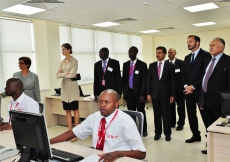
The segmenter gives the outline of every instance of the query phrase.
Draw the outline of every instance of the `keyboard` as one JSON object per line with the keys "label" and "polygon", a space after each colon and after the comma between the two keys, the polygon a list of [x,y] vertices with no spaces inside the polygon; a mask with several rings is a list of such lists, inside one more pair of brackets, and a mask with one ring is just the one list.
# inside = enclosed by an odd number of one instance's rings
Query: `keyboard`
{"label": "keyboard", "polygon": [[68,162],[79,161],[85,158],[83,157],[82,156],[71,153],[64,151],[52,148],[51,149],[53,157],[53,159],[56,159],[62,161]]}

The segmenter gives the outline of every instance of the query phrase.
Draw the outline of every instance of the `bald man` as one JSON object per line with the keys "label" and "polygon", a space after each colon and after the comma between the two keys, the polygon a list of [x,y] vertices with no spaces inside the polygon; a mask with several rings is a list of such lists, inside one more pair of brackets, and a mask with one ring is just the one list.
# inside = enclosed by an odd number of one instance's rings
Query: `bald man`
{"label": "bald man", "polygon": [[181,60],[176,58],[176,53],[177,55],[176,49],[172,48],[171,47],[168,51],[168,58],[169,58],[168,62],[174,65],[175,69],[176,83],[176,95],[175,100],[170,106],[171,127],[175,127],[176,123],[176,103],[177,105],[177,111],[179,118],[177,124],[178,125],[176,129],[178,131],[184,130],[183,129],[183,127],[185,123],[185,104],[184,99],[185,101],[185,96],[183,90],[184,90],[184,86],[182,81],[183,77],[182,73],[184,66],[184,62]]}
{"label": "bald man", "polygon": [[[10,102],[7,111],[14,110],[29,112],[34,113],[39,113],[39,106],[37,102],[33,99],[22,92],[23,90],[23,85],[22,81],[18,78],[11,78],[7,80],[5,90],[5,94],[8,96],[12,96],[12,100]],[[8,117],[7,122],[1,124],[0,129],[0,131],[12,129],[10,118],[9,119]]]}
{"label": "bald man", "polygon": [[118,99],[119,98],[117,92],[111,89],[107,89],[101,93],[98,100],[100,111],[96,112],[88,117],[80,124],[74,128],[50,140],[51,144],[64,141],[69,140],[75,137],[75,136],[81,139],[85,139],[92,134],[93,147],[99,150],[106,152],[106,154],[99,154],[100,158],[99,161],[113,161],[120,157],[129,157],[139,159],[144,159],[146,155],[146,150],[135,123],[133,119],[128,115],[122,111],[117,108],[119,104]]}

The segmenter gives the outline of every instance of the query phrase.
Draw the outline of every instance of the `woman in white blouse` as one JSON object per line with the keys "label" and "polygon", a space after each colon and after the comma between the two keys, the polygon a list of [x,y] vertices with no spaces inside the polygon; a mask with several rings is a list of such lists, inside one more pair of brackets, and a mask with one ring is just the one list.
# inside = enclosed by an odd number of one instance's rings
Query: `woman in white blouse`
{"label": "woman in white blouse", "polygon": [[[75,126],[79,124],[79,110],[78,112],[79,105],[78,101],[80,96],[79,91],[79,89],[77,81],[72,81],[71,78],[74,78],[76,75],[78,67],[78,60],[76,59],[72,56],[69,54],[72,54],[72,48],[70,44],[66,43],[61,46],[62,53],[65,57],[66,58],[62,60],[58,69],[57,76],[57,78],[62,78],[61,89],[61,98],[63,105],[64,110],[66,110],[66,117],[67,123],[69,130],[72,130],[72,120],[71,111],[73,111],[74,115],[74,122]],[[78,139],[76,138],[75,138],[70,141],[74,142]]]}

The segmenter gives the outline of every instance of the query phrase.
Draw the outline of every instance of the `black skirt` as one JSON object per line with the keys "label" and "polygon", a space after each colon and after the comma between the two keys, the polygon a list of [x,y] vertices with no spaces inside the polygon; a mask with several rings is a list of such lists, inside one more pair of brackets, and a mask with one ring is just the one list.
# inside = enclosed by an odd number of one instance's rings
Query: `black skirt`
{"label": "black skirt", "polygon": [[79,102],[77,101],[73,101],[69,103],[62,101],[64,111],[65,110],[78,110],[79,106]]}

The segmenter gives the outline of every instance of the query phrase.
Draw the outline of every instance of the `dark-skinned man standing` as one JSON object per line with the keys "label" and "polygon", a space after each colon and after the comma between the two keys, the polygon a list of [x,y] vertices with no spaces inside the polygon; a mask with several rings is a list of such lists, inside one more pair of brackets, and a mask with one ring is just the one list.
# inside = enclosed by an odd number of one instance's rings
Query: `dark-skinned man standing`
{"label": "dark-skinned man standing", "polygon": [[129,157],[139,159],[144,159],[146,155],[146,150],[135,123],[131,117],[127,114],[117,108],[119,104],[117,92],[111,89],[107,89],[101,93],[100,97],[98,100],[100,111],[96,112],[88,117],[80,124],[74,128],[50,140],[51,144],[64,141],[69,140],[76,136],[81,139],[85,139],[87,137],[92,134],[93,147],[108,153],[105,154],[99,154],[100,158],[99,161],[110,162],[114,161],[120,157]]}
{"label": "dark-skinned man standing", "polygon": [[137,47],[133,46],[129,49],[128,54],[130,59],[131,60],[124,63],[123,66],[122,84],[123,88],[124,98],[126,100],[127,104],[128,110],[136,111],[136,110],[143,113],[144,118],[143,133],[143,137],[145,137],[148,135],[147,130],[147,124],[145,108],[145,89],[147,73],[147,64],[142,61],[138,59],[137,58],[138,51]]}
{"label": "dark-skinned man standing", "polygon": [[122,93],[121,77],[120,66],[119,62],[116,60],[109,58],[109,49],[104,47],[100,49],[99,54],[101,60],[95,63],[94,68],[94,92],[95,100],[96,102],[101,92],[107,89],[112,89],[116,91],[120,97]]}
{"label": "dark-skinned man standing", "polygon": [[163,125],[165,137],[166,142],[171,140],[171,131],[170,110],[170,105],[174,100],[176,88],[175,82],[175,78],[174,65],[170,64],[170,63],[165,61],[165,59],[167,51],[165,47],[161,46],[160,46],[156,48],[156,57],[158,61],[151,63],[149,67],[149,71],[147,77],[146,88],[147,100],[153,104],[154,117],[155,133],[154,140],[159,140],[161,136],[162,132],[162,119],[163,121]]}
{"label": "dark-skinned man standing", "polygon": [[174,102],[170,104],[170,107],[171,127],[175,127],[176,123],[176,103],[177,105],[177,111],[179,119],[178,118],[177,126],[176,130],[179,131],[183,130],[183,127],[185,123],[185,104],[184,99],[185,101],[185,95],[183,91],[184,89],[183,80],[183,76],[184,62],[181,60],[176,58],[176,49],[172,48],[171,47],[168,51],[168,56],[169,60],[166,60],[170,63],[174,65],[175,69],[176,87],[176,95],[175,100]]}

